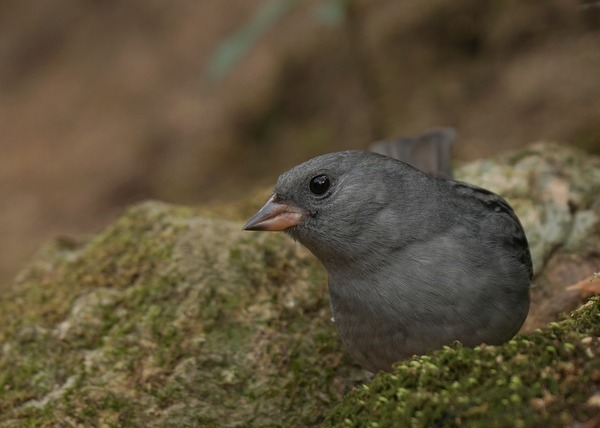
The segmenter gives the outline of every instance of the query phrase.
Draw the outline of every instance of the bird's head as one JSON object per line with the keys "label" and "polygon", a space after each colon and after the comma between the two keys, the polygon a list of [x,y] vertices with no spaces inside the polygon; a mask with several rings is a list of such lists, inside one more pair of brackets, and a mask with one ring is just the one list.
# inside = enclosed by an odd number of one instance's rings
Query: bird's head
{"label": "bird's head", "polygon": [[[390,202],[390,198],[397,199],[402,197],[404,186],[410,185],[412,175],[421,173],[409,166],[391,158],[370,152],[346,151],[328,154],[314,158],[291,169],[280,176],[270,199],[244,226],[244,230],[269,231],[282,231],[300,242],[310,250],[326,265],[337,262],[353,261],[363,256],[365,252],[377,251],[378,246],[391,239],[398,239],[402,228],[399,224],[396,201]],[[406,171],[408,176],[402,179],[401,171]]]}

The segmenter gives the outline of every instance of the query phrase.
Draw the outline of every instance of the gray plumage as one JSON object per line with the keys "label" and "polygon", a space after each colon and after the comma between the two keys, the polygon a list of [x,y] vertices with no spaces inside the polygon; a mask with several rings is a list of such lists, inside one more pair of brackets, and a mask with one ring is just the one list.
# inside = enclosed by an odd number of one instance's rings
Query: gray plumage
{"label": "gray plumage", "polygon": [[[364,367],[372,371],[389,370],[394,362],[458,341],[467,347],[485,343],[495,345],[511,339],[522,326],[529,308],[529,291],[532,267],[526,236],[518,219],[507,202],[492,192],[457,181],[432,177],[400,161],[371,152],[347,151],[320,156],[295,167],[280,176],[271,200],[244,228],[252,230],[282,230],[308,248],[325,266],[329,274],[328,283],[333,315],[342,340],[349,353]],[[280,221],[282,211],[287,222],[268,227],[264,223]]]}

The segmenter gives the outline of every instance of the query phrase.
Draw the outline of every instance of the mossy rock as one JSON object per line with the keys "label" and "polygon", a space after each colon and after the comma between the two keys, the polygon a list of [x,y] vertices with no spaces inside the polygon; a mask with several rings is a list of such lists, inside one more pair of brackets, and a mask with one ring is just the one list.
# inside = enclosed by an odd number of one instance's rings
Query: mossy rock
{"label": "mossy rock", "polygon": [[151,202],[132,207],[121,219],[87,243],[80,245],[63,240],[47,247],[0,300],[1,337],[3,345],[0,361],[0,423],[6,426],[46,426],[56,424],[91,426],[263,426],[272,424],[315,425],[331,405],[340,401],[356,369],[345,361],[328,314],[325,271],[304,249],[279,235],[242,233],[240,223],[201,217],[195,210]]}
{"label": "mossy rock", "polygon": [[[598,411],[599,365],[599,301],[594,300],[567,319],[515,339],[504,346],[463,349],[458,345],[404,362],[391,374],[378,374],[372,382],[344,353],[330,318],[324,269],[304,248],[281,235],[241,232],[241,219],[261,204],[257,199],[256,206],[189,208],[148,201],[133,207],[106,230],[84,243],[64,238],[45,246],[0,298],[0,426],[15,427],[48,426],[174,426],[285,426],[361,426],[444,425],[509,423],[560,425],[589,420]],[[515,170],[497,165],[543,165],[556,164],[557,178],[596,167],[598,161],[579,153],[549,145],[532,147],[524,154],[482,162],[510,175]],[[588,212],[590,218],[598,214],[598,175],[590,175],[585,190],[577,189],[578,210],[568,212],[574,219],[578,212]],[[566,256],[570,250],[586,255],[598,250],[593,221],[580,241],[559,249]],[[549,209],[550,198],[543,199],[544,208],[534,199],[532,209]],[[532,216],[522,210],[525,227]],[[522,193],[507,195],[518,203]],[[475,170],[477,164],[470,164],[463,171]],[[562,240],[573,239],[567,230]],[[223,213],[236,220],[223,220]]]}

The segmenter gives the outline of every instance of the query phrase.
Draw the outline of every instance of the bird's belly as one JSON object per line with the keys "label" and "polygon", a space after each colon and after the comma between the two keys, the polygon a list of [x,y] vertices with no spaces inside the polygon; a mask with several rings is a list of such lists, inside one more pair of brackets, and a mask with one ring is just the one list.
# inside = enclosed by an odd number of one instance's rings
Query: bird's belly
{"label": "bird's belly", "polygon": [[423,353],[430,349],[431,344],[427,340],[417,329],[410,325],[400,326],[395,323],[379,318],[375,320],[371,317],[354,312],[345,314],[338,313],[333,315],[344,346],[353,358],[361,365],[371,371],[389,370],[394,363],[415,354]]}
{"label": "bird's belly", "polygon": [[332,300],[332,308],[335,322],[345,347],[357,362],[371,371],[390,370],[392,364],[415,355],[420,355],[457,341],[466,346],[475,346],[482,343],[496,345],[509,340],[518,330],[522,324],[527,313],[527,305],[506,305],[502,302],[465,302],[465,298],[459,303],[449,304],[443,311],[434,309],[429,305],[413,305],[402,303],[391,305],[389,301],[384,302],[365,299],[355,305],[349,305]]}

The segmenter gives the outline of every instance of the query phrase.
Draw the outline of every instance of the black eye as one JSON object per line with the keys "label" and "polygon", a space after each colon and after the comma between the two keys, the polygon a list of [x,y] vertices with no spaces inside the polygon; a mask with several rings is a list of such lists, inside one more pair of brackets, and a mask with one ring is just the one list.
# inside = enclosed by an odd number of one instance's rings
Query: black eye
{"label": "black eye", "polygon": [[320,175],[311,179],[309,187],[310,187],[311,192],[317,195],[321,195],[325,193],[330,187],[330,182],[329,178],[325,175]]}

